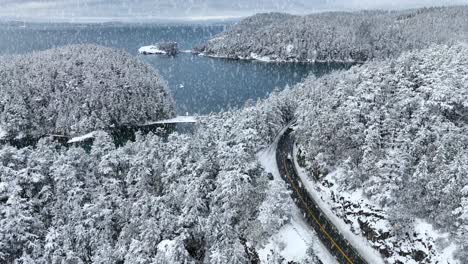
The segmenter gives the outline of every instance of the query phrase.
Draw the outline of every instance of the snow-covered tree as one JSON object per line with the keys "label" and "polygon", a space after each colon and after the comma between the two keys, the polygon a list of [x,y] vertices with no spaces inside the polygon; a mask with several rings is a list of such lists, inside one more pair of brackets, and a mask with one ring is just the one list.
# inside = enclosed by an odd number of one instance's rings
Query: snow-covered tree
{"label": "snow-covered tree", "polygon": [[135,125],[150,121],[171,117],[174,113],[174,107],[172,98],[165,83],[151,67],[141,62],[122,51],[91,45],[73,45],[45,51],[22,55],[0,58],[0,126],[12,137],[21,135],[40,136],[53,134],[70,135],[81,134],[100,129],[107,129],[112,126],[127,125]]}
{"label": "snow-covered tree", "polygon": [[390,221],[398,224],[393,231],[403,234],[411,230],[415,218],[431,219],[434,225],[463,239],[462,210],[465,198],[461,190],[467,184],[466,169],[468,150],[468,123],[466,118],[468,95],[468,88],[466,79],[468,58],[465,54],[468,49],[466,43],[449,46],[437,46],[424,50],[405,53],[401,57],[380,62],[376,61],[352,68],[348,72],[330,74],[319,79],[311,78],[289,93],[299,99],[296,115],[298,123],[295,135],[306,165],[310,171],[327,169],[332,170],[342,169],[348,177],[341,184],[351,189],[362,188],[365,194],[392,212]]}

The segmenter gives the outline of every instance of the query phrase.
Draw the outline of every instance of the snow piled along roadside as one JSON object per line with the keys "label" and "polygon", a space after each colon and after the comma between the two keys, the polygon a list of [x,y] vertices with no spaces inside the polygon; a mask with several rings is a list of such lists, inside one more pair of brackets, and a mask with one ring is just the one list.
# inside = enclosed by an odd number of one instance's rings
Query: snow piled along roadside
{"label": "snow piled along roadside", "polygon": [[385,263],[379,253],[370,246],[366,239],[351,232],[348,225],[341,219],[340,219],[332,212],[331,208],[327,206],[327,204],[323,202],[321,197],[317,194],[314,188],[313,183],[309,180],[307,176],[300,166],[298,165],[296,157],[297,155],[297,149],[294,144],[294,163],[299,176],[308,192],[312,197],[320,208],[325,214],[328,218],[345,238],[359,253],[363,257],[370,263],[377,264],[383,264]]}
{"label": "snow piled along roadside", "polygon": [[[380,207],[366,198],[360,189],[350,192],[340,188],[338,178],[343,176],[340,170],[334,172],[327,175],[318,183],[311,180],[304,169],[297,163],[297,147],[294,145],[294,161],[296,169],[305,187],[323,211],[352,245],[371,263],[384,263],[377,249],[386,253],[385,263],[407,263],[411,264],[422,263],[429,263],[452,264],[459,263],[454,257],[457,247],[451,240],[448,233],[442,234],[433,229],[432,225],[421,219],[416,219],[414,223],[414,233],[405,238],[397,238],[393,233],[392,226],[388,219],[385,209]],[[418,259],[414,255],[419,252],[423,254],[423,259]],[[363,232],[372,240],[364,239]]]}
{"label": "snow piled along roadside", "polygon": [[305,260],[307,256],[307,251],[310,246],[319,259],[324,263],[336,263],[335,259],[329,254],[327,250],[318,240],[315,233],[310,230],[304,221],[300,218],[300,212],[295,212],[299,210],[293,210],[294,213],[289,223],[285,225],[275,234],[268,240],[267,244],[257,250],[261,263],[269,264],[268,256],[273,251],[277,252],[285,259],[286,263],[293,262],[298,263]]}
{"label": "snow piled along roadside", "polygon": [[[300,211],[288,195],[287,201],[284,201],[291,210],[289,212],[289,221],[285,224],[270,237],[267,242],[256,247],[261,263],[269,263],[272,251],[278,253],[284,258],[285,262],[297,262],[306,261],[308,248],[311,248],[316,256],[324,263],[337,263],[335,259],[318,239],[315,231],[310,228],[305,221]],[[257,157],[260,163],[267,172],[273,174],[273,179],[270,183],[271,189],[278,188],[286,188],[286,185],[280,176],[276,161],[276,150],[279,136],[270,147],[258,153]]]}

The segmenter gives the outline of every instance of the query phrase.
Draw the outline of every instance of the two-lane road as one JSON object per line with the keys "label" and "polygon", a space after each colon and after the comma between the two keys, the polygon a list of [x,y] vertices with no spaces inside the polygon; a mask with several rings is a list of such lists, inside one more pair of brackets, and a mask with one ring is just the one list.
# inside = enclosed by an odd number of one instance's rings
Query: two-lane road
{"label": "two-lane road", "polygon": [[364,260],[354,247],[349,243],[333,224],[325,215],[317,204],[305,188],[296,170],[293,159],[293,152],[294,140],[291,134],[292,129],[287,129],[281,137],[278,144],[276,156],[278,167],[281,176],[292,190],[292,194],[293,199],[304,215],[308,223],[313,227],[321,241],[340,263],[353,264],[367,264],[368,262]]}

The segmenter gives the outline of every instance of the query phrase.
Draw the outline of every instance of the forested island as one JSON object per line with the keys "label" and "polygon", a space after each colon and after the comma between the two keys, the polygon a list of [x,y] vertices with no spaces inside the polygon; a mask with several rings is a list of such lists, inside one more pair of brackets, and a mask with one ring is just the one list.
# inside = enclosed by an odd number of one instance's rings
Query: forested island
{"label": "forested island", "polygon": [[157,73],[149,66],[140,62],[125,52],[94,45],[73,45],[25,55],[5,56],[0,60],[0,128],[7,137],[14,138],[19,137],[52,135],[75,136],[120,125],[135,125],[151,121],[173,117],[175,115],[173,99],[165,83]]}
{"label": "forested island", "polygon": [[337,12],[319,13],[303,16],[292,15],[280,13],[268,13],[255,15],[247,18],[234,25],[228,30],[214,37],[204,45],[197,48],[197,52],[210,56],[235,59],[252,59],[266,61],[312,62],[321,61],[362,62],[372,59],[379,59],[391,57],[396,57],[405,51],[427,48],[434,44],[448,44],[468,39],[468,24],[466,20],[468,16],[468,7],[464,6],[438,7],[399,11],[379,11]]}

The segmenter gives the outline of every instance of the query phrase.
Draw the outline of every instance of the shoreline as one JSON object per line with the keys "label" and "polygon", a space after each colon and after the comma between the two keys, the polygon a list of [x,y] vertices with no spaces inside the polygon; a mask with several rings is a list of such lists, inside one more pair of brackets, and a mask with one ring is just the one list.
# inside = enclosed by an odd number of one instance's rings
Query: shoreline
{"label": "shoreline", "polygon": [[344,60],[306,60],[304,61],[295,59],[289,60],[279,59],[275,59],[268,57],[263,57],[249,56],[247,57],[231,56],[215,54],[209,54],[202,52],[197,52],[191,51],[192,54],[198,56],[219,59],[245,61],[253,61],[265,63],[274,63],[289,64],[287,63],[296,64],[313,64],[318,63],[322,64],[331,63],[348,64],[353,65],[366,63],[366,61]]}

